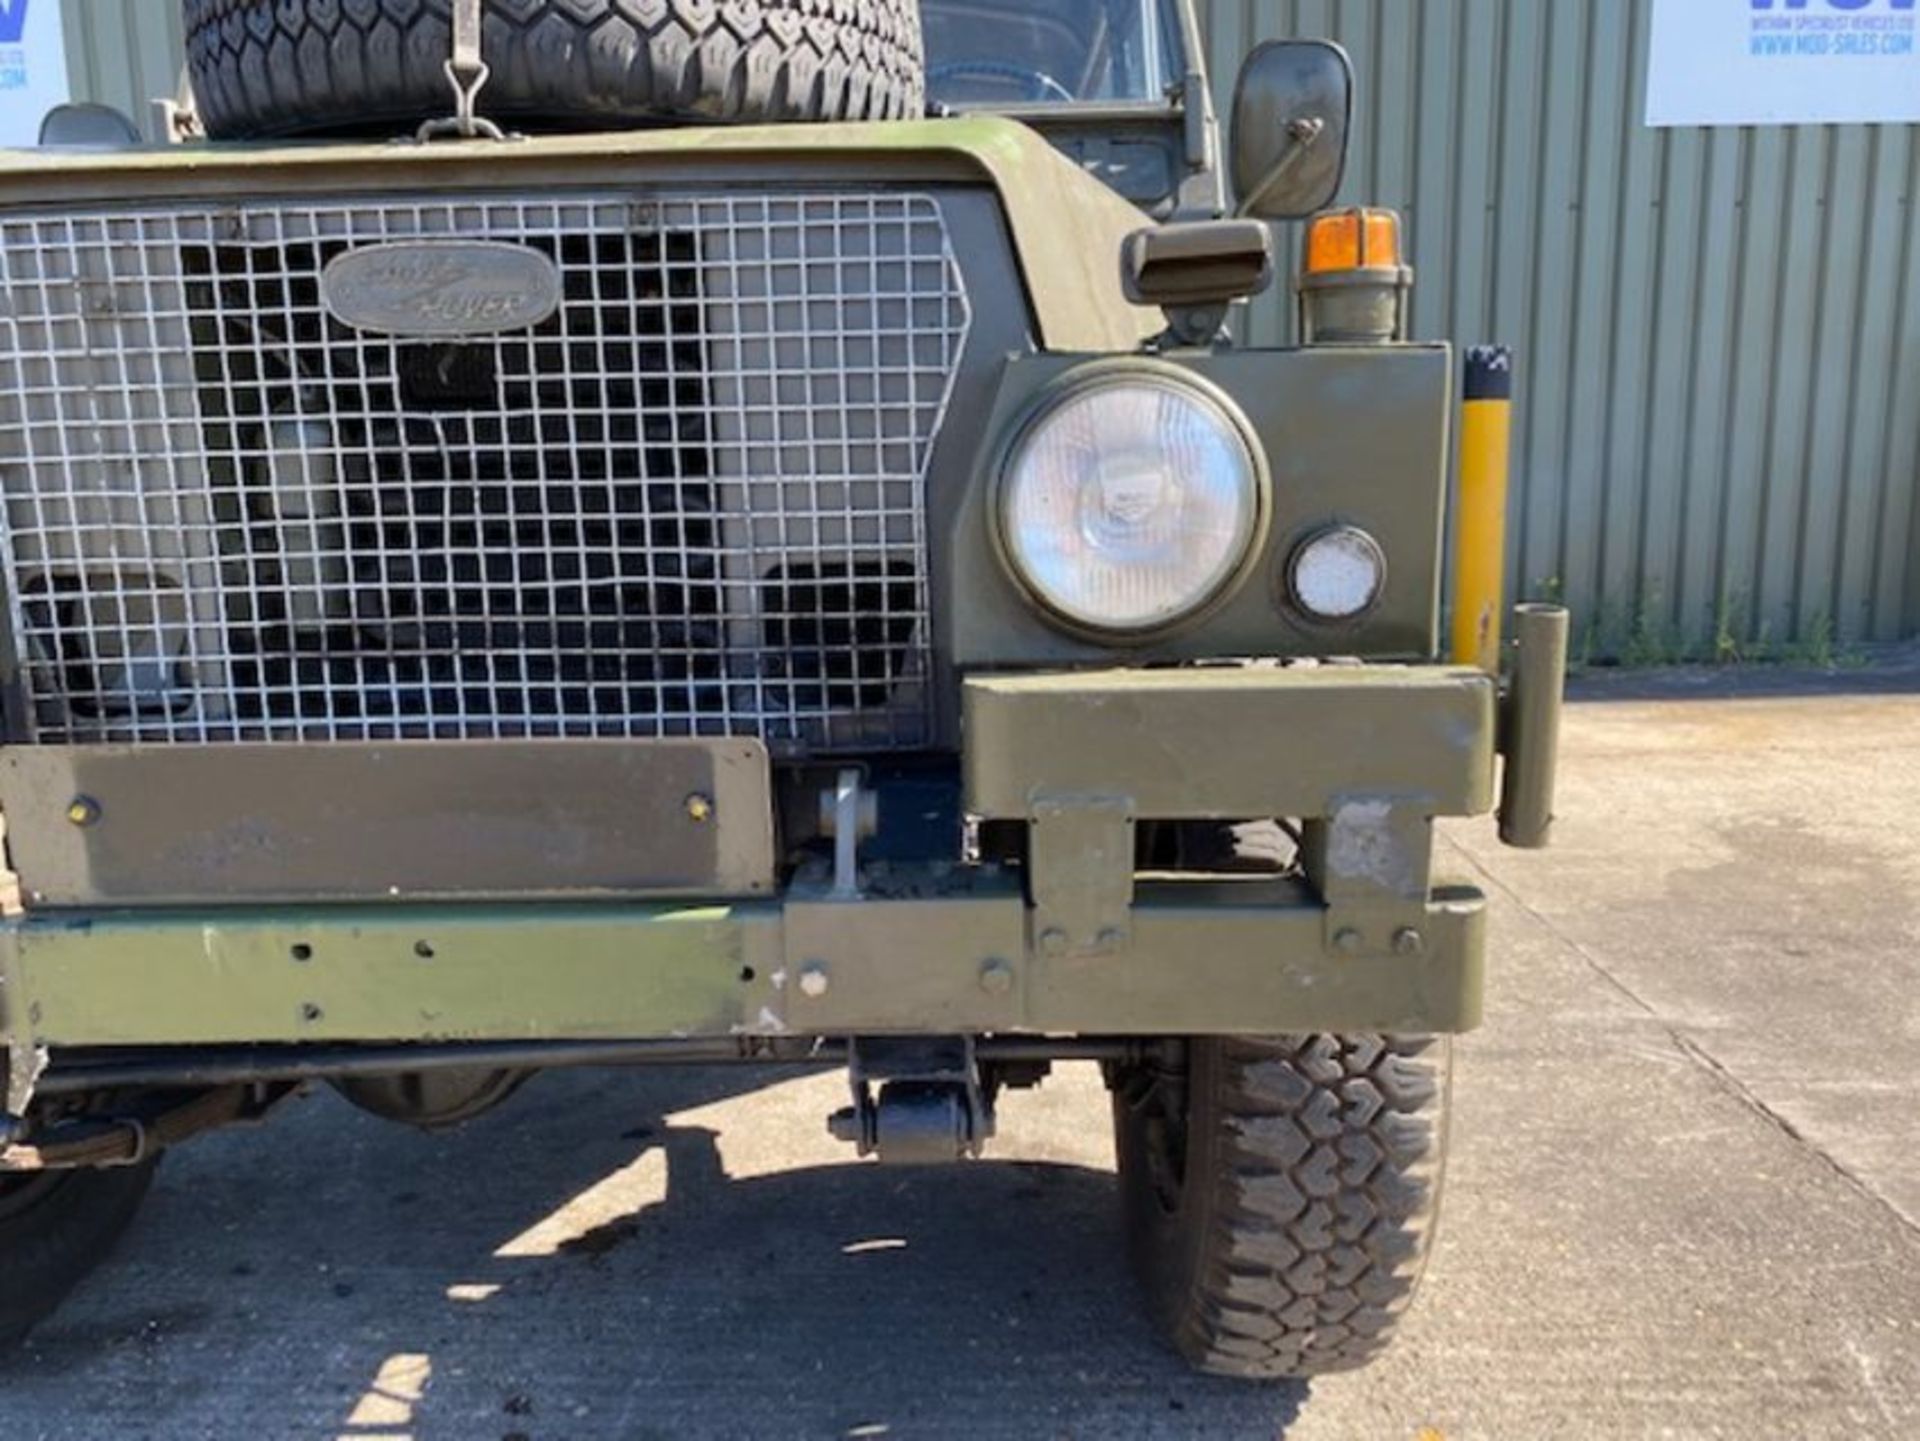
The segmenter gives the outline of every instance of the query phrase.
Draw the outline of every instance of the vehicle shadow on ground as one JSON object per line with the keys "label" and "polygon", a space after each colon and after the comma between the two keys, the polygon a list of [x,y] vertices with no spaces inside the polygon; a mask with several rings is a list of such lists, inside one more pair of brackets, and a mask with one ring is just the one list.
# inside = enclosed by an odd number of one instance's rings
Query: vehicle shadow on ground
{"label": "vehicle shadow on ground", "polygon": [[[139,1404],[125,1420],[140,1434],[236,1434],[438,1438],[867,1436],[1277,1436],[1305,1399],[1299,1387],[1252,1387],[1193,1376],[1150,1333],[1125,1270],[1112,1175],[1076,1166],[996,1162],[909,1172],[844,1163],[730,1178],[713,1130],[685,1115],[779,1080],[745,1070],[548,1076],[510,1107],[447,1137],[417,1137],[319,1101],[268,1136],[221,1137],[171,1158],[151,1209],[119,1258],[0,1373],[0,1415],[44,1386]],[[231,1356],[210,1382],[202,1359],[210,1348]]]}

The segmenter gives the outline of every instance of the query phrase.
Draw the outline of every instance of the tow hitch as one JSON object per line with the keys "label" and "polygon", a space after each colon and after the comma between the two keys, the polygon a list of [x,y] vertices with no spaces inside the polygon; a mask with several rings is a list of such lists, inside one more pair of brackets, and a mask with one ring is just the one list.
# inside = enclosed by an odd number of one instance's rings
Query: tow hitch
{"label": "tow hitch", "polygon": [[992,1107],[981,1079],[974,1041],[968,1037],[861,1038],[849,1046],[850,1081],[855,1104],[830,1116],[827,1128],[835,1138],[855,1144],[861,1157],[875,1155],[884,1164],[920,1165],[949,1163],[967,1157],[978,1157],[996,1129]]}

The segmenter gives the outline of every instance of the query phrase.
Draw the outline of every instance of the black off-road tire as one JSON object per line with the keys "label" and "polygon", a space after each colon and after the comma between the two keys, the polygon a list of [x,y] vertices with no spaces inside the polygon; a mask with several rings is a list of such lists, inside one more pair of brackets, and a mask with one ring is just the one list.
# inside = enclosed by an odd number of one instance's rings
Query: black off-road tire
{"label": "black off-road tire", "polygon": [[[530,130],[608,128],[675,120],[732,121],[882,120],[917,117],[925,111],[925,78],[918,0],[484,0],[483,56],[493,73],[480,98],[480,113],[505,126]],[[213,139],[397,133],[452,112],[451,90],[443,68],[451,52],[450,0],[184,0],[188,64],[203,123]]]}
{"label": "black off-road tire", "polygon": [[36,1323],[52,1312],[87,1275],[100,1265],[132,1221],[151,1184],[158,1158],[135,1167],[46,1173],[34,1176],[0,1177],[0,1351],[16,1345]]}
{"label": "black off-road tire", "polygon": [[1153,1319],[1175,1347],[1197,1367],[1216,1374],[1257,1379],[1302,1378],[1360,1367],[1382,1350],[1417,1286],[1433,1236],[1444,1168],[1451,1049],[1445,1039],[1318,1035],[1271,1038],[1209,1038],[1190,1041],[1185,1075],[1122,1076],[1114,1094],[1119,1164],[1129,1247]]}

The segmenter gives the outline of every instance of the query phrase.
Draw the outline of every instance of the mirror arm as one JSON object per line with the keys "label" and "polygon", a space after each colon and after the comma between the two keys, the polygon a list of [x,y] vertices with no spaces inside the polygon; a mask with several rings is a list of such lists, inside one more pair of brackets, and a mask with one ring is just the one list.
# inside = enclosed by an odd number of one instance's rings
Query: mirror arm
{"label": "mirror arm", "polygon": [[1210,139],[1214,123],[1204,74],[1197,70],[1189,70],[1180,85],[1184,127],[1185,162],[1189,168],[1197,170],[1206,167],[1210,161]]}
{"label": "mirror arm", "polygon": [[1255,214],[1268,195],[1277,190],[1297,164],[1306,157],[1325,132],[1328,122],[1318,117],[1295,119],[1288,127],[1289,148],[1242,200],[1235,214],[1242,218]]}

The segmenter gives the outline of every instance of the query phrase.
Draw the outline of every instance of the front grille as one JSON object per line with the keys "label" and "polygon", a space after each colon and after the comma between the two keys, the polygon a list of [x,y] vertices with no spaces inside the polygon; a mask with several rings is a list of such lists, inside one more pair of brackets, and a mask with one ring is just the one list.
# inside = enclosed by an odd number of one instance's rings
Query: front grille
{"label": "front grille", "polygon": [[[0,221],[0,475],[6,518],[4,561],[29,740],[45,742],[752,735],[790,753],[917,747],[930,739],[931,695],[925,494],[928,464],[967,337],[969,305],[938,204],[925,194],[815,192],[777,195],[473,196],[7,217]],[[450,237],[538,250],[559,271],[565,299],[550,319],[521,332],[444,340],[387,336],[343,325],[322,301],[320,274],[341,253],[370,244]]]}

